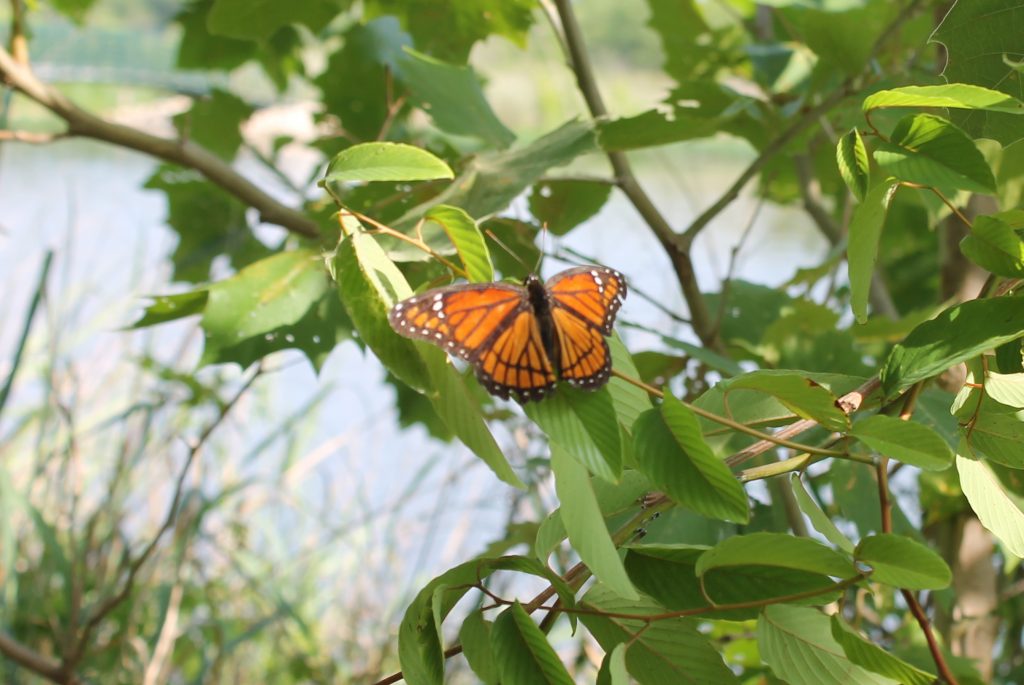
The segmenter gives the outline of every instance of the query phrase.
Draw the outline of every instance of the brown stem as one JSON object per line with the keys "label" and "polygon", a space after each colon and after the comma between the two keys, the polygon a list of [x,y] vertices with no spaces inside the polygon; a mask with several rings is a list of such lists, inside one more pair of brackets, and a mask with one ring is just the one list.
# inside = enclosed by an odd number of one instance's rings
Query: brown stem
{"label": "brown stem", "polygon": [[38,80],[29,67],[18,63],[6,49],[0,47],[0,78],[16,90],[49,110],[65,121],[67,128],[65,136],[79,136],[102,141],[144,153],[171,163],[196,170],[213,183],[258,211],[262,221],[280,226],[294,233],[310,238],[317,238],[320,234],[319,225],[302,212],[279,202],[236,171],[227,163],[204,148],[188,140],[175,140],[154,136],[134,128],[109,122],[78,107],[56,89]]}

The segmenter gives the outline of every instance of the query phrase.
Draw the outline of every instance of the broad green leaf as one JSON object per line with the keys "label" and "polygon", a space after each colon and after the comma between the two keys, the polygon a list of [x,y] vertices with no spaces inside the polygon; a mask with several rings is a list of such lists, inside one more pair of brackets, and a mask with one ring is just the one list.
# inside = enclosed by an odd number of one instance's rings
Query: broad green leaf
{"label": "broad green leaf", "polygon": [[715,610],[704,595],[695,572],[697,560],[710,548],[706,546],[673,544],[669,545],[632,545],[628,548],[624,563],[631,580],[637,589],[653,598],[666,609],[673,611],[696,609],[706,609],[709,617],[741,620],[756,617],[758,609]]}
{"label": "broad green leaf", "polygon": [[614,647],[612,651],[606,654],[599,671],[597,681],[598,685],[630,685],[631,682],[627,668],[625,659],[628,646],[626,643],[620,643]]}
{"label": "broad green leaf", "polygon": [[199,289],[173,295],[159,296],[148,296],[154,302],[145,308],[142,316],[128,328],[137,329],[159,324],[202,313],[206,305],[208,294],[208,289],[204,287]]}
{"label": "broad green leaf", "polygon": [[836,67],[851,76],[863,73],[866,64],[872,59],[875,43],[887,28],[899,10],[898,6],[886,0],[862,0],[837,2],[833,0],[825,2],[781,3],[788,6],[780,11],[787,25],[792,26],[801,40],[818,55],[821,61],[834,71]]}
{"label": "broad green leaf", "polygon": [[850,434],[878,453],[902,462],[930,470],[943,470],[952,465],[953,453],[947,442],[931,428],[913,421],[904,421],[894,417],[877,414],[854,423]]}
{"label": "broad green leaf", "polygon": [[195,142],[228,161],[233,160],[243,141],[240,125],[253,114],[254,108],[236,95],[220,89],[214,89],[208,97],[196,100],[190,110],[174,117],[175,126],[182,137]]}
{"label": "broad green leaf", "polygon": [[524,146],[505,151],[487,153],[470,158],[462,168],[456,180],[437,196],[428,202],[413,208],[391,225],[396,226],[411,226],[434,204],[446,204],[462,207],[470,216],[481,218],[503,209],[551,168],[567,164],[578,156],[595,150],[594,132],[589,124],[577,121],[570,122]]}
{"label": "broad green leaf", "polygon": [[960,243],[961,251],[970,259],[983,268],[994,274],[1012,278],[1024,278],[1024,243],[1013,227],[999,215],[993,216],[980,216],[975,219],[970,232]]}
{"label": "broad green leaf", "polygon": [[328,287],[328,277],[321,257],[310,250],[301,249],[281,253],[252,264],[233,276],[210,286],[201,324],[205,334],[205,344],[201,365],[219,358],[221,351],[249,339],[298,322],[321,297]]}
{"label": "broad green leaf", "polygon": [[634,426],[634,449],[638,467],[651,481],[654,486],[664,490],[675,502],[688,509],[712,518],[744,523],[750,520],[746,494],[741,485],[726,465],[713,454],[703,439],[696,417],[678,400],[667,393],[661,411],[653,409],[641,414]]}
{"label": "broad green leaf", "polygon": [[490,282],[494,280],[494,274],[487,245],[481,232],[475,221],[462,209],[446,205],[438,205],[431,208],[424,216],[424,221],[435,223],[441,227],[454,246],[471,282]]}
{"label": "broad green leaf", "polygon": [[441,59],[460,63],[465,62],[473,45],[493,34],[501,36],[521,47],[525,46],[527,31],[532,23],[535,0],[474,0],[470,2],[435,2],[428,0],[413,2],[406,0],[367,0],[364,11],[368,17],[391,15],[398,17],[403,25],[413,36],[418,49]]}
{"label": "broad green leaf", "polygon": [[985,392],[994,400],[1002,404],[1024,410],[1024,373],[1004,374],[993,372],[988,372],[985,378],[984,385]]}
{"label": "broad green leaf", "polygon": [[819,383],[797,372],[785,370],[759,370],[728,380],[725,388],[730,392],[736,389],[751,389],[766,393],[776,398],[784,405],[799,416],[816,421],[829,430],[844,432],[849,429],[849,418],[836,404],[837,397]]}
{"label": "broad green leaf", "polygon": [[853,663],[846,655],[841,645],[832,637],[829,617],[815,609],[781,604],[765,607],[757,626],[757,640],[762,659],[768,664],[775,675],[791,685],[893,685],[898,682],[870,672]]}
{"label": "broad green leaf", "polygon": [[855,208],[850,222],[847,251],[851,292],[851,304],[855,317],[860,324],[867,321],[868,313],[867,309],[871,283],[878,257],[878,245],[889,207],[898,186],[894,179],[889,179],[870,188],[864,201]]}
{"label": "broad green leaf", "polygon": [[392,330],[387,319],[388,312],[395,302],[411,296],[412,292],[401,273],[371,236],[357,230],[340,244],[335,261],[335,270],[341,300],[362,340],[394,375],[411,387],[422,390],[427,388],[427,371],[412,341],[401,337]]}
{"label": "broad green leaf", "polygon": [[291,0],[286,3],[275,0],[216,0],[209,13],[207,24],[211,33],[238,39],[261,41],[267,40],[280,28],[296,23],[304,24],[315,33],[321,29],[343,9],[347,2],[318,0]]}
{"label": "broad green leaf", "polygon": [[459,641],[462,646],[463,654],[474,673],[484,685],[498,685],[499,677],[495,663],[491,643],[492,623],[484,619],[481,611],[472,611],[463,622],[459,632]]}
{"label": "broad green leaf", "polygon": [[607,587],[599,583],[590,589],[580,601],[580,605],[598,611],[618,614],[614,616],[581,615],[581,619],[603,648],[611,652],[618,644],[628,643],[626,666],[631,676],[643,685],[738,685],[739,681],[723,661],[721,656],[700,632],[697,620],[685,618],[671,618],[648,623],[640,619],[623,618],[620,614],[654,615],[664,613],[664,608],[647,599],[628,600],[618,596]]}
{"label": "broad green leaf", "polygon": [[423,149],[408,144],[384,142],[372,142],[355,145],[344,150],[333,158],[328,168],[325,181],[337,183],[351,181],[369,182],[374,181],[411,181],[454,178],[454,174],[445,162]]}
{"label": "broad green leaf", "polygon": [[491,630],[491,644],[495,665],[504,685],[573,685],[573,681],[544,634],[519,603],[515,602],[498,616]]}
{"label": "broad green leaf", "polygon": [[847,658],[853,663],[869,671],[892,679],[904,685],[933,685],[937,680],[936,676],[911,665],[870,641],[860,636],[837,615],[831,615],[831,635],[842,648]]}
{"label": "broad green leaf", "polygon": [[969,417],[969,425],[961,429],[971,447],[992,461],[1017,469],[1024,469],[1024,425],[1024,411],[1017,411],[984,398],[979,409],[976,402],[970,401],[958,415]]}
{"label": "broad green leaf", "polygon": [[[631,432],[637,417],[652,406],[650,396],[642,389],[616,376],[612,376],[607,385],[608,390],[611,395],[619,421],[626,430]],[[629,351],[622,342],[617,333],[613,333],[611,337],[607,339],[611,352],[614,369],[637,379],[640,375]]]}
{"label": "broad green leaf", "polygon": [[850,191],[858,201],[863,202],[868,189],[869,163],[867,151],[860,133],[854,128],[842,137],[837,144],[836,153],[837,165],[841,176]]}
{"label": "broad green leaf", "polygon": [[955,109],[978,110],[1016,114],[1024,114],[1024,103],[1006,93],[966,83],[950,83],[944,85],[922,86],[910,86],[878,91],[865,98],[861,108],[866,112],[880,108],[903,107],[951,108]]}
{"label": "broad green leaf", "polygon": [[1008,551],[1018,557],[1024,559],[1024,502],[1007,491],[988,465],[974,458],[968,446],[962,444],[955,459],[963,492],[983,526],[994,534]]}
{"label": "broad green leaf", "polygon": [[622,441],[614,406],[610,394],[604,389],[593,392],[581,390],[562,384],[557,392],[542,402],[527,404],[525,410],[528,416],[541,427],[548,436],[552,445],[557,445],[583,465],[592,473],[610,482],[616,482],[622,471]]}
{"label": "broad green leaf", "polygon": [[479,138],[493,147],[506,148],[515,140],[515,136],[496,116],[484,96],[479,78],[471,67],[446,63],[405,46],[404,55],[396,62],[400,78],[411,94],[414,103],[429,114],[435,125],[442,130],[449,133]]}
{"label": "broad green leaf", "polygon": [[[1020,27],[1024,21],[1024,7],[1016,0],[976,0],[972,2],[954,3],[931,39],[946,46],[947,57],[943,75],[948,82],[971,84],[995,90],[1022,100],[1019,74],[1003,58],[1008,55],[1020,54]],[[1024,117],[999,111],[955,111],[951,112],[954,120],[972,136],[991,138],[1006,146],[1024,137]]]}
{"label": "broad green leaf", "polygon": [[698,67],[707,59],[712,37],[711,30],[695,0],[646,0],[651,12],[647,25],[659,36],[665,58],[664,71],[678,82],[682,83],[694,81]]}
{"label": "broad green leaf", "polygon": [[902,181],[906,181],[946,190],[953,189],[995,195],[996,189],[995,179],[990,167],[972,139],[960,129],[944,118],[928,114],[913,114],[900,120],[892,132],[888,142],[879,142],[873,154],[874,158],[884,172]]}
{"label": "broad green leaf", "polygon": [[860,562],[872,568],[871,580],[906,589],[933,590],[949,587],[952,577],[950,569],[938,554],[922,544],[904,536],[886,533],[869,536],[862,539],[855,550],[855,558]]}
{"label": "broad green leaf", "polygon": [[638,595],[629,580],[603,518],[586,468],[556,444],[551,444],[551,467],[555,476],[555,487],[561,506],[561,517],[573,548],[596,576],[616,592],[626,598],[636,599]]}
{"label": "broad green leaf", "polygon": [[852,555],[854,550],[854,545],[835,525],[827,515],[812,498],[805,488],[799,475],[794,473],[790,477],[791,488],[797,503],[800,508],[809,518],[814,528],[842,551]]}
{"label": "broad green leaf", "polygon": [[887,395],[891,395],[919,381],[935,376],[949,367],[1024,335],[1024,307],[1021,300],[1015,297],[1001,297],[967,302],[946,309],[935,318],[920,325],[901,343],[892,350],[881,372],[881,379]]}
{"label": "broad green leaf", "polygon": [[[728,538],[704,554],[698,561],[695,571],[700,579],[707,598],[718,605],[776,600],[815,605],[823,605],[835,599],[834,583],[829,576],[849,578],[857,574],[852,563],[841,554],[818,542],[807,538],[795,538],[787,534],[762,532]],[[810,595],[798,600],[786,600],[794,595]]]}
{"label": "broad green leaf", "polygon": [[609,198],[613,184],[594,181],[572,180],[545,180],[534,185],[529,200],[530,211],[536,219],[546,225],[552,234],[561,236],[566,234],[573,228],[598,214]]}
{"label": "broad green leaf", "polygon": [[434,390],[429,396],[434,409],[448,428],[505,483],[521,489],[526,487],[512,469],[484,420],[479,400],[467,385],[466,379],[456,371],[443,352],[425,343],[415,343],[414,350],[420,350],[417,359],[424,362]]}

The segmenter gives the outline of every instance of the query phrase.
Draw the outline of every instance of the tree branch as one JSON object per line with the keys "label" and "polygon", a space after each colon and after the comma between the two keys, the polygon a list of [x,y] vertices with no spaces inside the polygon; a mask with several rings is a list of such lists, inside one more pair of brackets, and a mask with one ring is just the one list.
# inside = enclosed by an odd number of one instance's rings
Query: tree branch
{"label": "tree branch", "polygon": [[80,682],[75,676],[66,674],[60,663],[38,653],[14,639],[6,633],[0,631],[0,653],[15,663],[36,674],[53,682],[65,685],[76,685]]}
{"label": "tree branch", "polygon": [[229,164],[199,145],[187,140],[173,140],[152,135],[131,127],[109,122],[78,107],[56,89],[38,80],[30,68],[17,62],[7,50],[0,46],[0,80],[52,112],[66,122],[67,130],[64,136],[78,136],[106,142],[143,153],[199,172],[211,182],[258,211],[262,221],[280,226],[294,233],[310,238],[317,238],[320,234],[319,225],[302,212],[279,202],[236,171]]}

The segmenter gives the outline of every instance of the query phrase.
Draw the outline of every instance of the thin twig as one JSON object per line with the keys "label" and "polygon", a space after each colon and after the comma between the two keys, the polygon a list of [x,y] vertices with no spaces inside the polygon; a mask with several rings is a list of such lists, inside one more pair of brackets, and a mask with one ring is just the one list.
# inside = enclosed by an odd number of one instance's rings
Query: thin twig
{"label": "thin twig", "polygon": [[45,254],[39,277],[37,281],[37,285],[25,317],[21,335],[12,360],[10,372],[0,392],[0,416],[2,414],[8,398],[26,346],[32,323],[39,305],[45,294],[47,279],[54,255],[53,250],[48,250]]}
{"label": "thin twig", "polygon": [[0,141],[5,141],[18,142],[28,144],[47,144],[52,143],[66,136],[62,134],[55,134],[10,130],[0,130]]}

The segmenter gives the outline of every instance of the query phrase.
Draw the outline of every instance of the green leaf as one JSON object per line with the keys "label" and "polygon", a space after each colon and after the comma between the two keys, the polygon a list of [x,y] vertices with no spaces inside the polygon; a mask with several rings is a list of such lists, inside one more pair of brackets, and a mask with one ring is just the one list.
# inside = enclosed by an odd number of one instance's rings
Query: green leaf
{"label": "green leaf", "polygon": [[416,361],[423,359],[434,391],[429,396],[432,406],[448,429],[456,436],[504,482],[519,489],[526,489],[525,485],[512,469],[484,419],[479,400],[467,384],[467,380],[454,369],[444,352],[426,343],[418,342],[413,349],[419,351]]}
{"label": "green leaf", "polygon": [[725,464],[715,456],[704,441],[696,415],[667,391],[660,411],[652,409],[640,416],[634,426],[635,452],[638,467],[651,481],[654,486],[663,489],[675,502],[688,509],[712,518],[743,523],[749,520],[747,497],[743,487]]}
{"label": "green leaf", "polygon": [[967,499],[983,526],[994,534],[1008,551],[1018,557],[1024,559],[1024,504],[1018,498],[1007,491],[988,465],[974,458],[968,446],[962,444],[956,459],[956,464],[962,490]]}
{"label": "green leaf", "polygon": [[459,641],[462,646],[463,654],[474,673],[485,685],[499,685],[499,676],[491,645],[492,624],[484,619],[481,611],[472,611],[463,622],[459,634]]}
{"label": "green leaf", "polygon": [[847,658],[854,664],[874,673],[893,679],[904,685],[931,685],[937,681],[936,676],[911,665],[858,634],[850,627],[843,622],[839,615],[831,615],[831,635],[842,648]]}
{"label": "green leaf", "polygon": [[603,661],[598,676],[598,684],[601,685],[602,681],[602,674],[607,674],[607,685],[630,685],[630,680],[625,659],[628,646],[626,643],[620,643],[614,647],[612,651],[608,653]]}
{"label": "green leaf", "polygon": [[372,142],[355,145],[344,150],[332,159],[325,178],[326,182],[364,181],[411,181],[454,178],[454,174],[446,163],[426,150],[407,144],[383,142]]}
{"label": "green leaf", "polygon": [[975,412],[976,403],[972,402],[960,415],[968,414],[970,423],[962,431],[971,447],[992,461],[1017,469],[1024,469],[1024,450],[1020,449],[1024,441],[1024,412],[1014,410],[984,398],[979,409]]}
{"label": "green leaf", "polygon": [[530,211],[536,219],[546,225],[552,234],[561,236],[566,234],[573,228],[596,215],[606,203],[611,193],[612,184],[593,181],[561,180],[546,180],[536,184],[533,188],[529,200]]}
{"label": "green leaf", "polygon": [[[865,66],[872,58],[876,42],[893,20],[899,10],[898,6],[886,0],[858,0],[854,2],[785,2],[781,15],[786,24],[793,27],[799,39],[805,41],[807,45],[834,74],[835,67],[851,76],[863,73]],[[856,27],[857,31],[850,31],[851,27]]]}
{"label": "green leaf", "polygon": [[946,190],[955,189],[979,193],[996,194],[995,178],[986,160],[971,138],[959,128],[944,118],[928,114],[913,114],[900,120],[892,132],[888,142],[879,141],[873,154],[874,158],[884,172],[901,180]]}
{"label": "green leaf", "polygon": [[1024,277],[1024,243],[1013,227],[998,215],[993,216],[980,216],[975,219],[970,232],[959,244],[963,254],[980,266],[994,274],[1012,278]]}
{"label": "green leaf", "polygon": [[[1024,20],[1024,9],[1018,0],[986,0],[975,2],[958,2],[953,5],[932,36],[932,40],[946,45],[947,59],[943,74],[948,82],[972,84],[992,89],[1022,99],[1019,75],[1003,56],[1020,56],[1019,28]],[[991,138],[1006,146],[1024,137],[1024,118],[999,111],[953,111],[953,119],[972,136]]]}
{"label": "green leaf", "polygon": [[555,477],[555,490],[561,504],[561,517],[573,548],[598,578],[621,596],[635,600],[638,596],[630,582],[603,518],[586,469],[571,456],[556,444],[551,444],[551,467]]}
{"label": "green leaf", "polygon": [[525,410],[528,416],[543,429],[550,439],[552,446],[556,445],[572,456],[592,473],[610,482],[617,482],[622,471],[622,442],[617,418],[611,396],[604,388],[593,392],[576,389],[563,384],[555,394],[540,402],[526,405]]}
{"label": "green leaf", "polygon": [[137,329],[159,324],[202,313],[206,305],[208,294],[207,287],[174,295],[160,296],[148,296],[154,302],[145,309],[142,316],[129,327],[132,329]]}
{"label": "green leaf", "polygon": [[544,634],[517,601],[498,616],[491,631],[491,643],[495,663],[502,683],[506,685],[532,685],[537,684],[560,685],[573,685],[573,681]]}
{"label": "green leaf", "polygon": [[195,142],[210,151],[228,161],[233,160],[243,141],[240,125],[250,117],[254,109],[242,99],[231,93],[220,89],[213,89],[209,96],[195,101],[189,111],[175,116],[172,121],[182,137]]}
{"label": "green leaf", "polygon": [[411,387],[422,390],[427,388],[427,370],[412,341],[398,335],[391,329],[387,318],[388,312],[395,302],[411,296],[412,292],[401,273],[371,236],[361,231],[356,231],[341,242],[335,260],[335,270],[341,300],[362,340],[394,375]]}
{"label": "green leaf", "polygon": [[943,470],[952,465],[954,455],[947,442],[937,433],[925,425],[911,421],[904,421],[894,417],[877,414],[855,423],[850,434],[878,453],[902,462],[930,470]]}
{"label": "green leaf", "polygon": [[527,32],[533,20],[534,0],[462,0],[440,3],[432,0],[369,0],[364,3],[366,15],[371,18],[383,15],[393,15],[399,18],[403,26],[412,34],[419,49],[438,58],[460,63],[465,62],[474,43],[492,35],[501,35],[521,47],[525,46]]}
{"label": "green leaf", "polygon": [[450,64],[421,53],[406,46],[396,65],[400,78],[409,91],[414,103],[428,114],[439,129],[451,134],[475,137],[495,147],[506,148],[514,142],[515,136],[497,117],[485,98],[478,75],[470,66]]}
{"label": "green leaf", "polygon": [[[651,399],[647,392],[617,376],[613,376],[606,386],[612,398],[616,413],[621,424],[627,431],[631,431],[638,416],[652,407]],[[613,334],[608,340],[613,362],[613,368],[634,378],[640,377],[629,351],[622,342],[617,333]]]}
{"label": "green leaf", "polygon": [[842,647],[832,636],[829,617],[814,609],[781,604],[766,607],[758,621],[757,630],[757,641],[761,656],[775,675],[791,685],[889,685],[896,681],[869,672],[852,662],[846,655]]}
{"label": "green leaf", "polygon": [[1018,297],[1001,297],[967,302],[946,309],[935,318],[920,325],[900,344],[896,345],[890,354],[880,374],[886,394],[891,395],[919,381],[935,376],[950,367],[1024,335],[1024,307]]}
{"label": "green leaf", "polygon": [[650,18],[646,24],[659,35],[665,57],[664,71],[679,83],[692,82],[697,75],[698,68],[706,59],[709,45],[713,45],[711,30],[694,0],[647,0],[650,10]]}
{"label": "green leaf", "polygon": [[571,121],[527,145],[506,151],[486,153],[470,158],[462,168],[456,180],[437,196],[428,202],[413,208],[391,225],[396,226],[409,226],[415,223],[429,207],[439,204],[448,204],[461,207],[472,217],[484,217],[503,209],[549,169],[567,164],[578,156],[595,150],[594,134],[590,124],[577,121]]}
{"label": "green leaf", "polygon": [[438,205],[431,208],[424,216],[425,221],[438,224],[452,242],[471,282],[490,282],[495,279],[489,251],[483,236],[475,221],[462,209],[446,205]]}
{"label": "green leaf", "polygon": [[205,343],[201,364],[207,364],[218,358],[221,351],[248,339],[298,322],[327,289],[328,281],[322,258],[311,250],[299,249],[278,254],[250,265],[234,276],[210,286],[201,325],[205,333]]}
{"label": "green leaf", "polygon": [[797,372],[785,370],[758,370],[729,380],[726,384],[726,390],[746,389],[757,390],[777,398],[782,404],[801,417],[816,421],[828,430],[844,432],[849,429],[849,417],[836,405],[837,397],[817,382]]}
{"label": "green leaf", "polygon": [[981,110],[1014,114],[1024,114],[1024,103],[1006,93],[966,83],[950,83],[944,85],[922,86],[910,86],[878,91],[865,98],[861,107],[865,113],[878,108],[908,107],[947,108],[973,110]]}
{"label": "green leaf", "polygon": [[1024,373],[1002,374],[990,371],[986,375],[984,383],[985,392],[994,400],[1002,404],[1019,409],[1024,409]]}
{"label": "green leaf", "polygon": [[806,490],[799,475],[794,473],[790,475],[790,482],[793,494],[799,507],[809,518],[814,528],[842,551],[852,555],[854,550],[854,545],[846,536],[842,534],[825,512],[821,509]]}
{"label": "green leaf", "polygon": [[860,203],[864,201],[868,188],[869,162],[865,145],[859,132],[854,128],[842,137],[837,144],[836,153],[837,164],[840,174],[850,191]]}
{"label": "green leaf", "polygon": [[627,643],[626,666],[630,674],[642,685],[738,685],[739,681],[698,628],[699,624],[695,619],[677,618],[647,622],[640,619],[622,618],[622,614],[652,615],[664,613],[664,608],[646,599],[628,600],[618,596],[605,586],[599,583],[590,589],[581,600],[580,605],[600,612],[617,614],[613,616],[583,614],[581,619],[603,648],[609,652],[620,644]]}
{"label": "green leaf", "polygon": [[207,25],[211,33],[238,39],[261,41],[266,40],[280,28],[296,23],[300,23],[317,32],[339,13],[348,2],[317,0],[295,0],[285,3],[274,0],[216,0],[209,13]]}
{"label": "green leaf", "polygon": [[871,580],[906,589],[931,590],[941,589],[949,586],[952,576],[950,569],[939,555],[924,545],[904,536],[886,533],[869,536],[862,539],[855,550],[855,558],[860,562],[872,568]]}

